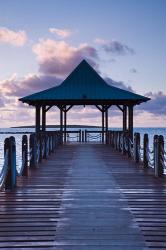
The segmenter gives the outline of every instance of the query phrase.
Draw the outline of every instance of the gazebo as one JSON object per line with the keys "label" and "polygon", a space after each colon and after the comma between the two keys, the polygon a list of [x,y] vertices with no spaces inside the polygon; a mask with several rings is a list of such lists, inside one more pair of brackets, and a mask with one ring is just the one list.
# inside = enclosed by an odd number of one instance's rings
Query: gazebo
{"label": "gazebo", "polygon": [[42,131],[46,131],[46,114],[53,106],[57,106],[60,111],[60,129],[66,135],[67,116],[67,112],[74,106],[83,105],[93,105],[101,111],[102,117],[102,130],[103,134],[108,131],[108,109],[113,105],[117,106],[121,111],[123,115],[123,131],[127,131],[132,139],[133,135],[133,110],[134,106],[146,101],[151,100],[144,96],[133,93],[107,84],[105,80],[84,60],[71,72],[71,73],[60,85],[47,89],[43,91],[32,94],[19,99],[21,101],[30,105],[34,106],[36,110],[36,132],[40,132],[42,127]]}

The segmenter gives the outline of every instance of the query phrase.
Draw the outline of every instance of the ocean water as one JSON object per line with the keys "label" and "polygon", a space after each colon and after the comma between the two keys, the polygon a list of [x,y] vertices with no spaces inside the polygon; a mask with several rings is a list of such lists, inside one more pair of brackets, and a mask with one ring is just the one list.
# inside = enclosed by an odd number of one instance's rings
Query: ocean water
{"label": "ocean water", "polygon": [[[21,152],[23,151],[21,149],[22,145],[22,135],[24,134],[16,134],[14,133],[21,132],[28,135],[28,138],[31,132],[35,132],[33,128],[0,128],[0,170],[3,165],[4,159],[4,142],[5,138],[12,136],[14,136],[16,141],[16,150],[17,166],[18,170],[20,168],[22,160]],[[159,135],[163,135],[165,140],[165,152],[166,150],[166,128],[134,128],[134,132],[139,132],[141,136],[141,145],[143,140],[143,136],[146,132],[149,136],[149,140],[150,148],[152,148],[153,144],[153,138],[155,134]],[[76,134],[71,134],[71,136],[70,140],[73,141],[77,141],[77,139]],[[87,128],[87,129],[88,131],[97,130],[102,130],[99,128]],[[81,129],[81,130],[85,130],[86,128],[81,128],[79,127],[78,129],[76,128],[71,128],[68,130],[77,130]],[[109,128],[112,130],[119,130],[119,128]],[[48,130],[52,130],[54,129],[50,129]]]}

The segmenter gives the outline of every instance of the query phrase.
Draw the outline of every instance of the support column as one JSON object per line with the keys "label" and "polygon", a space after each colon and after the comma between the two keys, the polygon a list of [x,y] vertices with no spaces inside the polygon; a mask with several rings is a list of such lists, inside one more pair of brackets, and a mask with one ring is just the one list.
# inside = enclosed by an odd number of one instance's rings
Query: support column
{"label": "support column", "polygon": [[107,134],[108,131],[108,109],[106,109],[105,114],[105,130]]}
{"label": "support column", "polygon": [[105,141],[107,145],[108,142],[108,109],[106,109],[105,114]]}
{"label": "support column", "polygon": [[133,140],[133,105],[129,105],[131,106],[128,106],[128,129],[130,138]]}
{"label": "support column", "polygon": [[104,122],[105,118],[104,120],[105,117],[104,112],[105,114],[104,109],[102,109],[102,143],[104,143],[104,134],[105,126],[104,128],[105,124],[105,120]]}
{"label": "support column", "polygon": [[35,127],[36,129],[36,133],[39,132],[40,132],[40,107],[38,104],[36,107],[36,123]]}
{"label": "support column", "polygon": [[60,109],[60,130],[62,133],[63,129],[63,112],[61,107]]}
{"label": "support column", "polygon": [[66,143],[66,132],[67,118],[67,111],[65,106],[64,113],[64,140]]}
{"label": "support column", "polygon": [[45,132],[46,130],[46,106],[42,106],[42,131]]}
{"label": "support column", "polygon": [[127,129],[127,108],[125,104],[123,107],[123,131],[124,133]]}

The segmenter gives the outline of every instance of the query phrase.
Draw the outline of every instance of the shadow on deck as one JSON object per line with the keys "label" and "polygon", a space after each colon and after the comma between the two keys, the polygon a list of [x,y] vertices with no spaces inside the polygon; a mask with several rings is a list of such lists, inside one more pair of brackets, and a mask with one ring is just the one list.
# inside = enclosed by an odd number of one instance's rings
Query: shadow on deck
{"label": "shadow on deck", "polygon": [[152,248],[157,249],[161,248],[166,249],[166,214],[165,207],[166,203],[165,178],[158,179],[153,176],[150,170],[146,171],[114,150],[109,146],[98,144],[76,144],[72,143],[59,148],[48,160],[44,162],[37,168],[31,170],[29,177],[21,177],[18,182],[18,186],[13,192],[0,192],[0,248],[7,249],[45,249],[68,250],[129,249],[131,250]]}

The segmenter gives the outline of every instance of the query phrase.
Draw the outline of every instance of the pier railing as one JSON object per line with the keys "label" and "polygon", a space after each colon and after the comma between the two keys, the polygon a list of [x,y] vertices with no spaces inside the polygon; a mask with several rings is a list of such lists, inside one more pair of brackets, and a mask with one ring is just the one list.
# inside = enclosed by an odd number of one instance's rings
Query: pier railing
{"label": "pier railing", "polygon": [[143,167],[146,168],[150,167],[154,169],[154,173],[156,177],[162,177],[164,174],[164,169],[166,169],[166,152],[164,148],[164,137],[161,135],[155,135],[153,139],[153,144],[152,148],[150,148],[149,143],[149,139],[148,134],[144,134],[143,141],[142,145],[141,146],[140,133],[134,133],[134,139],[132,140],[127,133],[123,133],[122,131],[109,131],[107,137],[107,143],[120,152],[124,155],[128,156],[128,157],[133,159],[136,163],[142,164]]}
{"label": "pier railing", "polygon": [[29,144],[27,135],[23,135],[22,138],[22,157],[21,166],[17,167],[16,164],[16,142],[14,137],[12,136],[8,138],[5,139],[4,144],[4,163],[1,169],[0,176],[0,189],[12,189],[16,186],[17,182],[17,178],[21,176],[28,176],[29,168],[33,168],[37,167],[40,162],[42,162],[42,159],[47,159],[51,153],[53,153],[60,144],[62,144],[62,134],[59,132],[43,132],[39,133],[34,133],[30,134],[29,140]]}
{"label": "pier railing", "polygon": [[70,142],[96,142],[94,141],[100,142],[102,141],[102,137],[105,142],[106,136],[106,132],[104,131],[105,132],[98,130],[69,130],[65,132],[63,130],[62,134],[63,132],[63,141]]}

